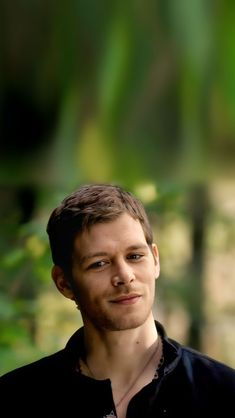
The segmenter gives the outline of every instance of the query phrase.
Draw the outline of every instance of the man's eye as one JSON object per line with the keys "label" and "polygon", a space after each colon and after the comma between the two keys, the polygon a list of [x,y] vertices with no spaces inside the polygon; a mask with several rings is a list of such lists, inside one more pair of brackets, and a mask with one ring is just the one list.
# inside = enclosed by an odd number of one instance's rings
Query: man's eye
{"label": "man's eye", "polygon": [[126,258],[133,260],[140,260],[143,256],[143,254],[132,254],[130,255]]}
{"label": "man's eye", "polygon": [[98,261],[96,262],[91,264],[88,268],[91,269],[98,269],[105,266],[107,263],[104,261]]}

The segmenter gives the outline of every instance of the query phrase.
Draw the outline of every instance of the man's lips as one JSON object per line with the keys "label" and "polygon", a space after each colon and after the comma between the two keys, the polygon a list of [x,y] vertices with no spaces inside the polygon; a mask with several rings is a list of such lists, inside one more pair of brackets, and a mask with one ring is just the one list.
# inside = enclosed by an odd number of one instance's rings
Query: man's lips
{"label": "man's lips", "polygon": [[136,294],[128,294],[126,295],[122,295],[116,298],[111,300],[111,303],[120,304],[132,304],[136,302],[141,296],[142,295]]}

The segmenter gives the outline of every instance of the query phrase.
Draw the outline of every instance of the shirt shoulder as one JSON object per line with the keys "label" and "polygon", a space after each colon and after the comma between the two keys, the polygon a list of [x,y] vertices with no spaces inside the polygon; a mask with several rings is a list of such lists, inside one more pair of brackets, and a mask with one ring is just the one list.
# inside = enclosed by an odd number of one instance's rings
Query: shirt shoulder
{"label": "shirt shoulder", "polygon": [[4,383],[16,381],[20,380],[24,377],[30,378],[31,375],[35,377],[45,373],[46,370],[52,370],[50,371],[56,370],[59,364],[63,364],[64,353],[64,349],[57,352],[47,356],[41,358],[31,363],[21,366],[6,373],[0,376],[0,385],[4,384]]}

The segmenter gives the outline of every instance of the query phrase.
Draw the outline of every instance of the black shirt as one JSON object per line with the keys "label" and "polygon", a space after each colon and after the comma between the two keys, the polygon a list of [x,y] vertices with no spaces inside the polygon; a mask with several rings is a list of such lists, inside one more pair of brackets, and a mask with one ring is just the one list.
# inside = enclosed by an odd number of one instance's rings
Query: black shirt
{"label": "black shirt", "polygon": [[[1,409],[7,411],[8,416],[16,415],[27,417],[37,416],[46,417],[101,418],[114,418],[116,414],[111,387],[110,379],[99,381],[83,375],[77,369],[78,358],[84,353],[83,336],[83,328],[80,328],[70,339],[64,349],[58,352],[32,363],[9,372],[0,378],[0,393]],[[159,373],[159,379],[154,379],[134,396],[129,403],[127,411],[127,418],[181,417],[194,418],[216,414],[235,416],[235,370],[188,347],[184,347],[177,342],[167,337],[162,325],[156,322],[158,333],[162,336],[165,361]]]}

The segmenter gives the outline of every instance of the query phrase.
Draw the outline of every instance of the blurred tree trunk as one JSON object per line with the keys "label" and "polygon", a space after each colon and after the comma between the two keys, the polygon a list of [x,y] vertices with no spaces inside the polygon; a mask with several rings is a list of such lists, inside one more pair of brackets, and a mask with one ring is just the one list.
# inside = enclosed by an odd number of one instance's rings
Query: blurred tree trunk
{"label": "blurred tree trunk", "polygon": [[196,349],[200,349],[202,345],[201,342],[202,330],[205,322],[204,311],[204,296],[203,275],[205,251],[205,230],[209,207],[208,204],[208,200],[207,189],[205,185],[201,184],[191,188],[189,198],[189,206],[192,225],[192,259],[189,268],[188,284],[189,294],[189,313],[191,321],[189,331],[188,340],[188,344]]}

